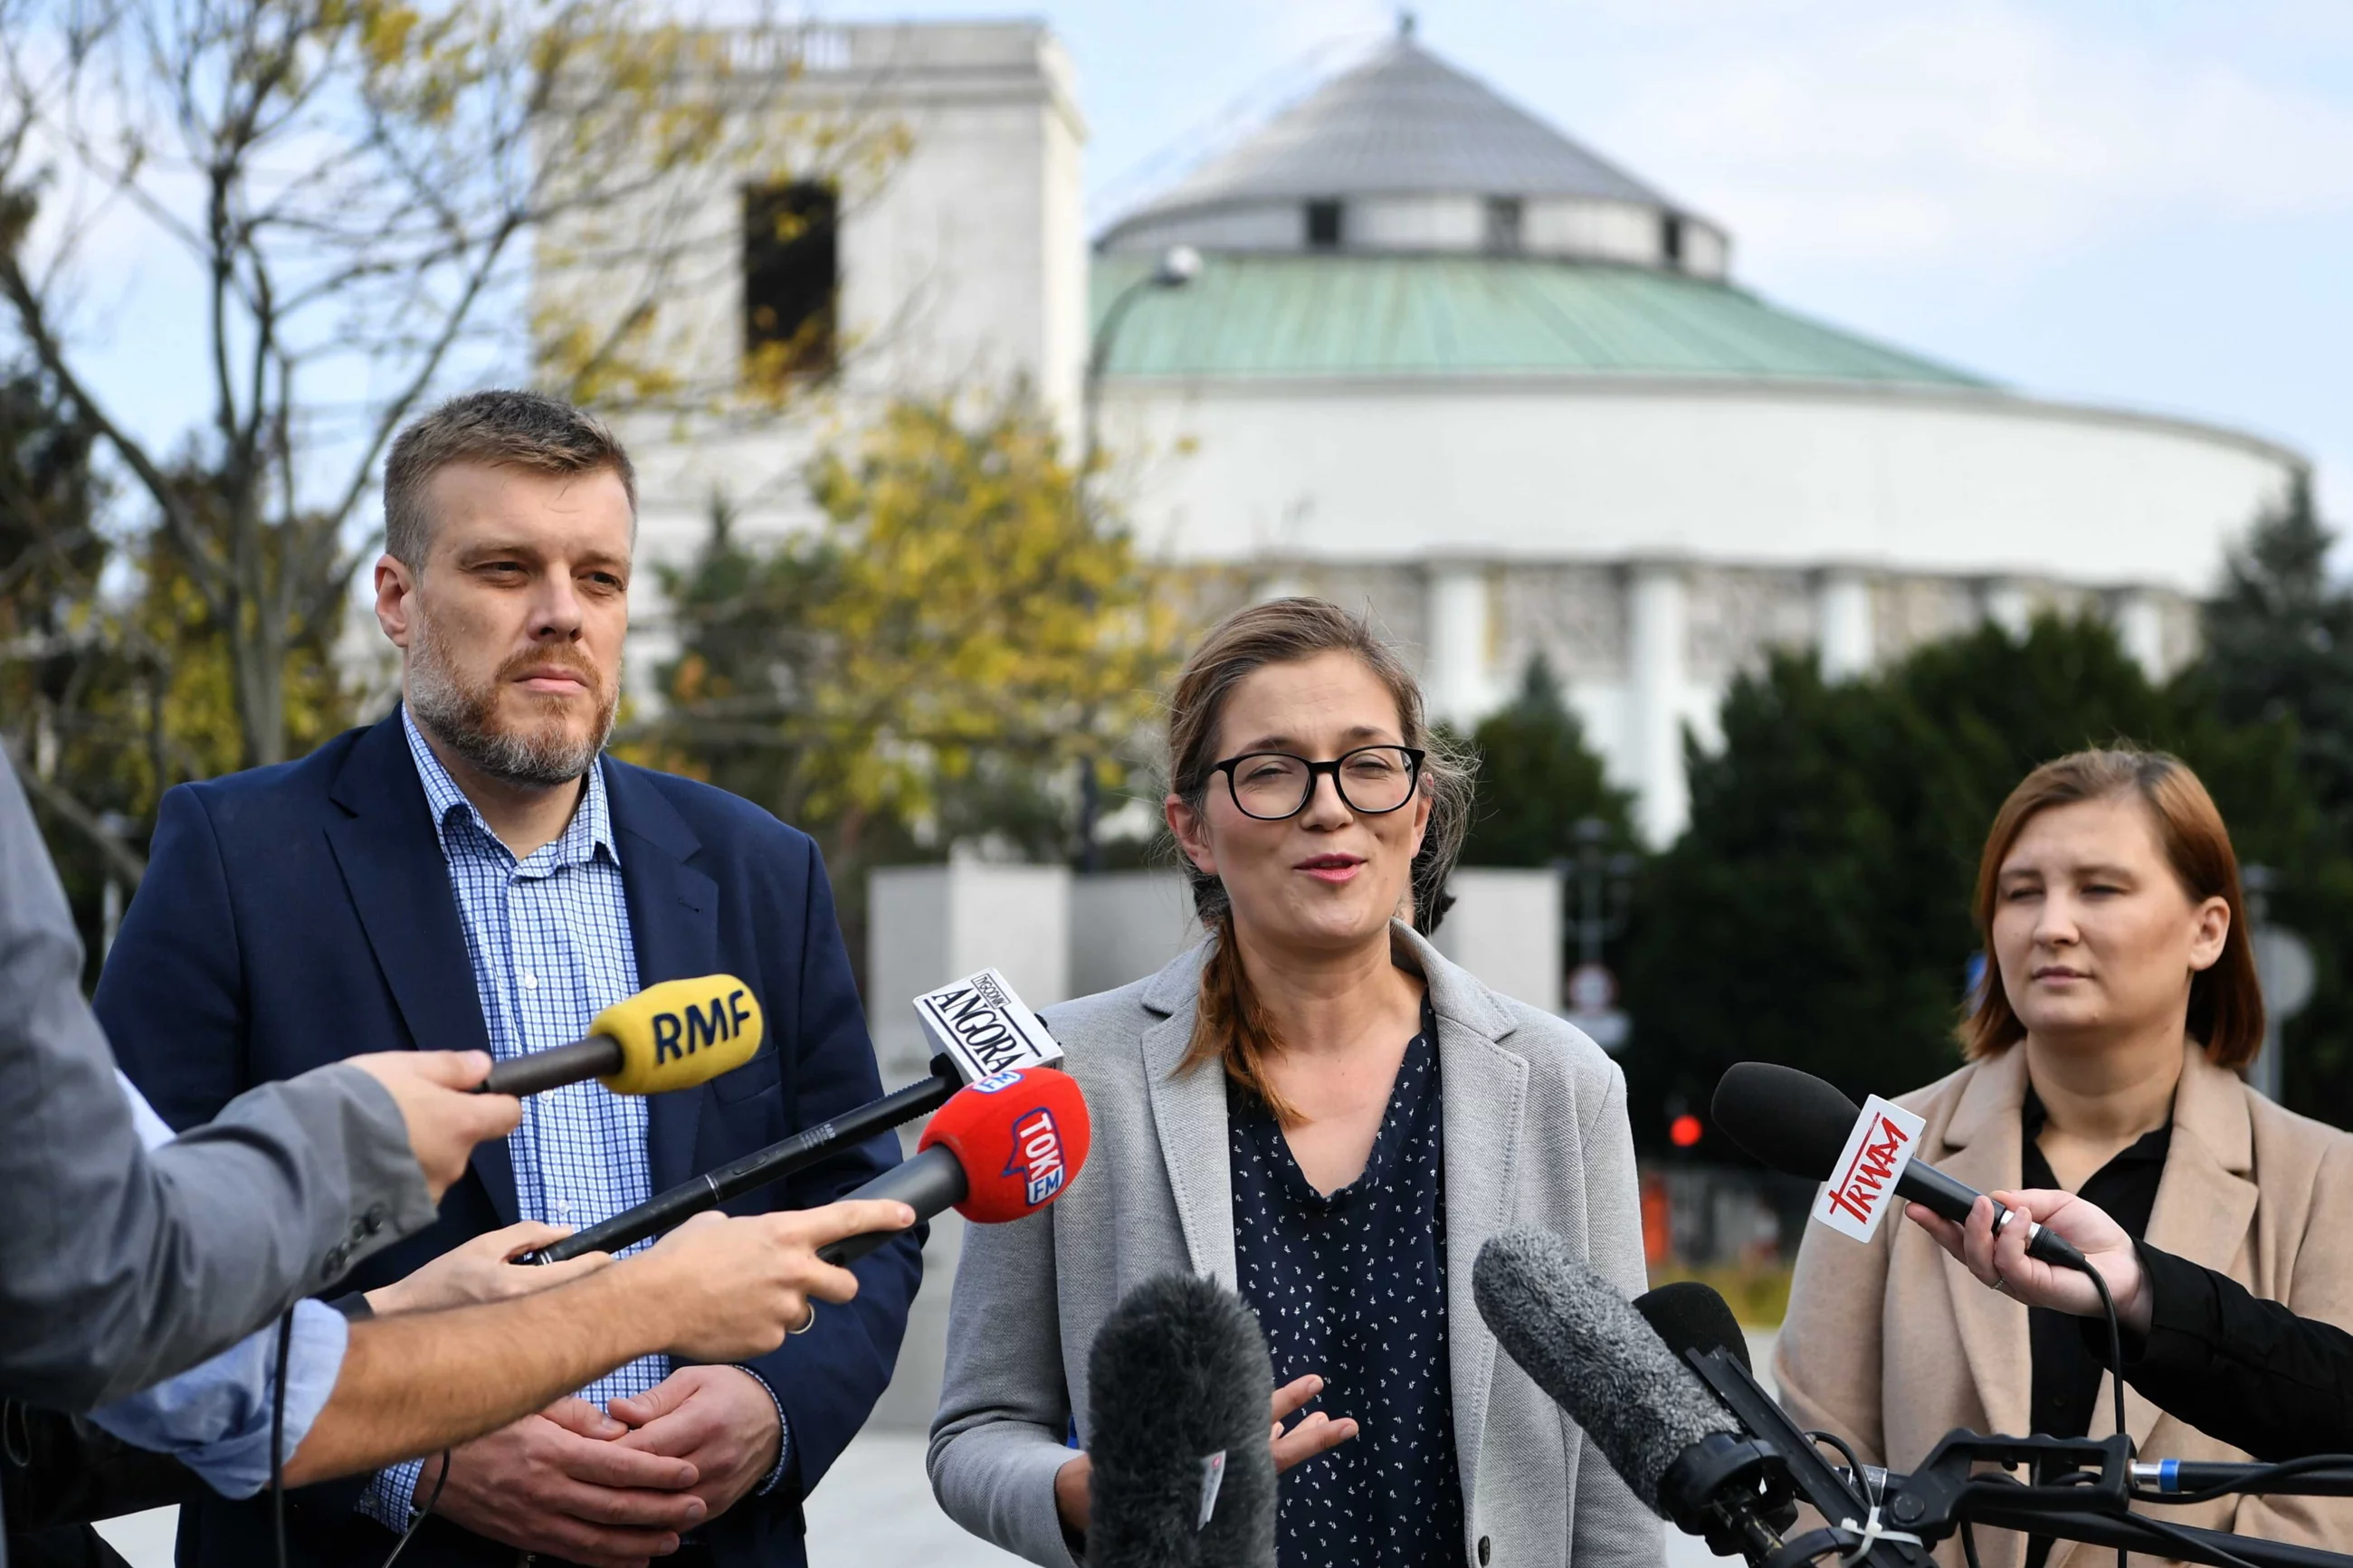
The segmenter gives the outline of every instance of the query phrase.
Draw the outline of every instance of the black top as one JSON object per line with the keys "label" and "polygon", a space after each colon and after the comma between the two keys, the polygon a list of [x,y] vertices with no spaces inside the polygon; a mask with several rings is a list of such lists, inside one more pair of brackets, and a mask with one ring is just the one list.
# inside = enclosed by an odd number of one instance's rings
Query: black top
{"label": "black top", "polygon": [[1357,1436],[1284,1474],[1278,1497],[1277,1560],[1282,1568],[1416,1568],[1463,1562],[1463,1513],[1451,1401],[1440,1068],[1434,1025],[1425,998],[1421,1031],[1409,1045],[1364,1173],[1330,1195],[1316,1193],[1303,1174],[1276,1121],[1258,1098],[1229,1080],[1229,1151],[1240,1294],[1255,1310],[1269,1345],[1278,1387],[1310,1372],[1324,1377],[1324,1393],[1303,1410],[1357,1420]]}
{"label": "black top", "polygon": [[[2029,1308],[2031,1373],[2031,1427],[2033,1432],[2061,1437],[2085,1436],[2099,1392],[2105,1354],[2089,1350],[2078,1318],[2051,1309]],[[2105,1211],[2137,1241],[2146,1233],[2169,1148],[2170,1119],[2166,1124],[2146,1134],[2086,1179],[2076,1194]],[[2057,1190],[2061,1187],[2037,1142],[2048,1114],[2030,1083],[2021,1108],[2022,1139],[2021,1185],[2028,1189]],[[2031,1538],[2025,1568],[2041,1568],[2049,1554],[2049,1538]]]}

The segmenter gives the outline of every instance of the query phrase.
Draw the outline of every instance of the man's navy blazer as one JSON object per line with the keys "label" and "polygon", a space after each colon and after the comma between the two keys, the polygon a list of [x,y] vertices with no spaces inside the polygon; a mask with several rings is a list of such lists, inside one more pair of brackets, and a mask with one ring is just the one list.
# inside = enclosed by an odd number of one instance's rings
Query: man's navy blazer
{"label": "man's navy blazer", "polygon": [[[207,1121],[241,1090],[352,1055],[407,1048],[489,1048],[457,900],[397,710],[375,727],[349,731],[297,762],[175,788],[164,796],[149,868],[104,966],[96,1005],[124,1070],[175,1129]],[[808,837],[723,790],[607,759],[602,760],[640,984],[723,971],[745,979],[760,1000],[768,1034],[753,1059],[700,1089],[649,1098],[647,1138],[651,1188],[656,1193],[879,1096],[878,1071],[819,856]],[[791,1432],[792,1470],[765,1499],[750,1495],[700,1532],[721,1568],[805,1563],[799,1501],[863,1424],[890,1378],[922,1268],[916,1241],[902,1237],[860,1264],[860,1292],[850,1305],[823,1307],[813,1330],[754,1364],[783,1403]],[[503,1140],[477,1146],[469,1176],[448,1191],[437,1226],[370,1258],[338,1289],[371,1289],[399,1278],[454,1245],[519,1218],[514,1176]],[[364,1482],[351,1479],[290,1493],[290,1544],[301,1563],[355,1568],[380,1563],[393,1538],[353,1509]],[[273,1557],[267,1497],[184,1509],[178,1560],[186,1568],[247,1568]],[[736,1212],[816,1206],[844,1194],[900,1159],[895,1136],[888,1135],[727,1206]],[[512,1565],[516,1552],[432,1520],[403,1557],[418,1563]]]}

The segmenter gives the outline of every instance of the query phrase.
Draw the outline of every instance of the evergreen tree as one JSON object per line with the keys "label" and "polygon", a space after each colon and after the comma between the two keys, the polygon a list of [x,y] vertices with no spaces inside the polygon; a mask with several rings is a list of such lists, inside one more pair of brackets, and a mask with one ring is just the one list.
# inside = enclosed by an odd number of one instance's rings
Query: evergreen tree
{"label": "evergreen tree", "polygon": [[1479,760],[1473,816],[1461,859],[1472,866],[1541,867],[1577,854],[1577,825],[1585,818],[1600,819],[1608,828],[1612,846],[1632,845],[1630,794],[1607,784],[1600,758],[1591,750],[1542,654],[1530,657],[1515,700],[1478,724],[1470,740]]}
{"label": "evergreen tree", "polygon": [[2300,480],[2284,505],[2258,522],[2246,543],[2228,563],[2223,590],[2205,609],[2206,665],[2220,711],[2232,721],[2292,719],[2298,729],[2297,756],[2323,806],[2346,828],[2353,828],[2353,595],[2328,579],[2327,557],[2337,540],[2315,514],[2309,484]]}
{"label": "evergreen tree", "polygon": [[2316,517],[2308,483],[2300,481],[2281,508],[2261,520],[2228,564],[2222,591],[2205,607],[2206,654],[2200,670],[2216,710],[2226,721],[2292,722],[2299,768],[2322,813],[2310,843],[2241,850],[2243,858],[2264,860],[2277,872],[2269,914],[2313,946],[2318,977],[2307,1010],[2284,1025],[2283,1089],[2289,1104],[2342,1125],[2353,1125],[2353,978],[2345,972],[2353,952],[2353,594],[2328,577],[2327,562],[2337,536]]}
{"label": "evergreen tree", "polygon": [[2128,742],[2179,752],[2208,783],[2245,857],[2279,862],[2309,846],[2316,816],[2295,766],[2295,727],[2282,721],[2234,725],[2221,720],[2200,679],[2155,685],[2099,621],[2040,618],[2021,639],[1992,626],[1923,649],[1873,679],[1831,685],[1809,657],[1789,654],[1736,683],[1724,706],[1722,750],[1691,754],[1691,827],[1651,868],[1639,898],[1624,982],[1637,1041],[1626,1060],[1638,1140],[1657,1142],[1670,1104],[1704,1109],[1723,1069],[1737,1059],[1778,1060],[1824,1076],[1852,1094],[1904,1092],[1959,1066],[1955,1034],[1968,968],[1978,947],[1969,907],[1982,840],[2000,802],[2034,764],[2086,746]]}

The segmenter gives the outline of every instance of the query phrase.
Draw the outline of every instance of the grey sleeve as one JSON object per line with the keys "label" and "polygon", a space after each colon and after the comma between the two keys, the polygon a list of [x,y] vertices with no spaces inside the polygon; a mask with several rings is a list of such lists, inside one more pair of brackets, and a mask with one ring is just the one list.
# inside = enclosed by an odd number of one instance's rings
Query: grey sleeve
{"label": "grey sleeve", "polygon": [[971,1533],[1046,1568],[1075,1568],[1054,1500],[1054,1477],[1077,1454],[1064,1444],[1071,1413],[1061,1353],[1052,1209],[1007,1224],[968,1226],[964,1234],[952,1300],[942,1402],[931,1429],[928,1467],[934,1495],[945,1513]]}
{"label": "grey sleeve", "polygon": [[141,1144],[105,1039],[79,989],[81,950],[63,892],[12,767],[0,756],[0,1394],[72,1411],[114,1401],[209,1358],[348,1268],[358,1258],[429,1222],[434,1214],[396,1107],[382,1086],[355,1068],[334,1067],[239,1097],[217,1120],[150,1155]]}

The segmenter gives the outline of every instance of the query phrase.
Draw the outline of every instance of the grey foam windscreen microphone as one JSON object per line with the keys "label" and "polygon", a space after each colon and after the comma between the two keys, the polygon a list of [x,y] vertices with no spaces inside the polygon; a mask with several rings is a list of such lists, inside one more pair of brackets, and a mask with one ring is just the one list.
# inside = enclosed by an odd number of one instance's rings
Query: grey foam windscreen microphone
{"label": "grey foam windscreen microphone", "polygon": [[1255,1316],[1235,1294],[1208,1280],[1174,1273],[1147,1281],[1124,1296],[1107,1317],[1090,1352],[1089,1454],[1092,1463],[1092,1508],[1086,1551],[1090,1568],[1274,1568],[1276,1479],[1269,1440],[1273,1372]]}
{"label": "grey foam windscreen microphone", "polygon": [[1556,1237],[1532,1230],[1500,1234],[1482,1245],[1474,1266],[1474,1299],[1482,1319],[1509,1357],[1587,1433],[1642,1503],[1663,1518],[1672,1514],[1662,1500],[1662,1481],[1679,1457],[1713,1435],[1740,1436],[1733,1417],[1616,1289]]}

